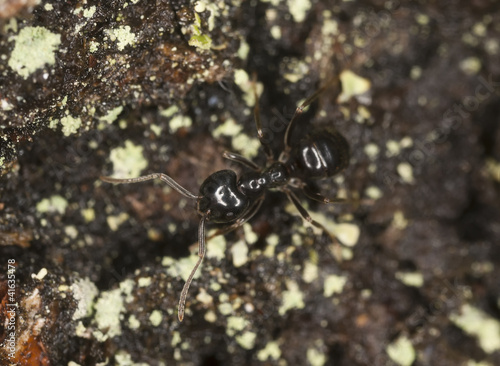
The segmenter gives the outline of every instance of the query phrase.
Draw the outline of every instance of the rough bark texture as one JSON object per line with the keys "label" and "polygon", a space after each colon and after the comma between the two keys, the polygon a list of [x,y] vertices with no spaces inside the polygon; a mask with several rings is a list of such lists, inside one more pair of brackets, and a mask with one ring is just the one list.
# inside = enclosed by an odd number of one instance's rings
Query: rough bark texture
{"label": "rough bark texture", "polygon": [[[500,14],[498,1],[309,1],[132,1],[94,1],[8,1],[0,7],[0,348],[0,361],[24,365],[220,365],[500,365]],[[269,192],[259,213],[241,229],[209,241],[207,256],[189,292],[185,321],[177,322],[177,298],[196,257],[198,219],[194,204],[159,182],[112,186],[99,180],[100,175],[124,176],[163,171],[194,193],[209,174],[228,167],[241,173],[240,167],[221,158],[227,148],[264,165],[253,118],[252,74],[257,78],[263,127],[276,157],[283,147],[284,120],[289,120],[298,102],[340,75],[344,92],[328,87],[298,122],[292,137],[293,142],[312,129],[336,127],[349,141],[352,156],[349,168],[338,177],[313,183],[327,197],[346,196],[350,204],[326,205],[302,199],[312,216],[334,234],[343,245],[305,223],[281,192]],[[10,335],[14,318],[16,335]]]}

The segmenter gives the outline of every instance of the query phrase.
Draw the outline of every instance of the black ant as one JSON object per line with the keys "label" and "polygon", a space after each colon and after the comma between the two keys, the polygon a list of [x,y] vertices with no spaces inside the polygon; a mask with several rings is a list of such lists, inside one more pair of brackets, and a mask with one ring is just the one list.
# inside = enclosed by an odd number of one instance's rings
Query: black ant
{"label": "black ant", "polygon": [[[254,89],[255,99],[254,116],[259,139],[268,158],[267,167],[262,168],[241,155],[225,151],[223,157],[253,170],[243,174],[239,179],[233,170],[223,170],[213,173],[202,183],[198,196],[185,189],[170,177],[162,173],[155,173],[135,178],[123,179],[100,177],[103,181],[111,183],[135,183],[159,178],[182,195],[197,201],[197,210],[201,217],[198,232],[198,259],[184,286],[180,296],[178,312],[179,321],[183,320],[187,293],[193,278],[205,255],[206,249],[206,222],[211,222],[230,225],[216,232],[213,236],[224,234],[238,228],[254,216],[261,206],[267,189],[276,188],[285,193],[304,219],[327,232],[321,224],[313,220],[291,189],[296,188],[302,190],[308,198],[324,203],[343,202],[342,199],[329,199],[310,189],[306,182],[310,179],[320,179],[335,176],[348,166],[350,156],[348,143],[342,135],[333,128],[314,130],[298,141],[291,143],[290,138],[292,127],[304,110],[308,106],[327,88],[329,83],[309,97],[297,108],[286,129],[284,137],[284,149],[276,161],[270,147],[264,138],[261,123],[259,106],[254,80]],[[337,77],[336,81],[340,90],[340,81]]]}

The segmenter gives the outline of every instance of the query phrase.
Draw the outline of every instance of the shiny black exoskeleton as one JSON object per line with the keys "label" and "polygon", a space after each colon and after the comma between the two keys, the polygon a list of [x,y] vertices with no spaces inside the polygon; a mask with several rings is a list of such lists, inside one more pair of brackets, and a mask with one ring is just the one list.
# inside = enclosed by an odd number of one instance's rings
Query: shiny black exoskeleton
{"label": "shiny black exoskeleton", "polygon": [[259,112],[259,106],[257,101],[253,112],[259,137],[268,158],[267,167],[262,168],[244,157],[234,153],[224,152],[224,157],[243,165],[252,170],[241,175],[239,179],[233,170],[221,170],[210,175],[201,186],[198,195],[191,193],[168,176],[162,173],[155,173],[137,178],[121,179],[101,177],[103,181],[114,183],[134,183],[159,178],[184,196],[197,201],[197,210],[201,217],[198,234],[199,238],[198,260],[185,284],[180,297],[178,318],[183,321],[186,296],[193,277],[204,257],[206,249],[205,244],[206,240],[205,229],[207,221],[222,224],[228,224],[225,228],[218,230],[215,235],[226,233],[244,224],[258,211],[263,201],[266,190],[274,188],[283,191],[298,210],[302,217],[312,224],[323,229],[322,225],[313,220],[303,207],[292,189],[300,189],[311,199],[326,203],[343,201],[339,199],[331,200],[310,189],[306,181],[312,179],[320,179],[334,176],[346,168],[349,162],[349,145],[343,136],[333,128],[314,131],[294,143],[290,143],[291,128],[303,111],[325,88],[322,88],[303,102],[296,110],[286,130],[284,138],[284,149],[279,158],[275,159],[268,144],[264,141]]}

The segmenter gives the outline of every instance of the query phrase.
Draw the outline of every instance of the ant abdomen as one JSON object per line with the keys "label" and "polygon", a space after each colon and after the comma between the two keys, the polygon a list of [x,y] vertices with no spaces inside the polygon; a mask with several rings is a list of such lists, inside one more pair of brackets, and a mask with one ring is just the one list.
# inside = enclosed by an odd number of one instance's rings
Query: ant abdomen
{"label": "ant abdomen", "polygon": [[312,132],[292,146],[287,164],[290,168],[292,176],[302,179],[320,179],[334,176],[342,171],[348,166],[350,157],[350,151],[348,143],[342,135],[336,130],[331,128],[318,131]]}

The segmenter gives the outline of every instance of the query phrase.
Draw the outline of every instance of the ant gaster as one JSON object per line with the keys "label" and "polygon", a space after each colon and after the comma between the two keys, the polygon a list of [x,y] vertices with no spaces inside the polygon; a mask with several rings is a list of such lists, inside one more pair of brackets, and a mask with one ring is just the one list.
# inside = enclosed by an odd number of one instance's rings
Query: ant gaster
{"label": "ant gaster", "polygon": [[[201,217],[198,230],[198,259],[184,286],[180,296],[178,312],[179,321],[183,320],[187,293],[193,278],[205,255],[206,249],[206,223],[209,221],[229,226],[219,230],[211,237],[227,233],[244,224],[259,210],[264,199],[265,190],[275,188],[285,193],[304,219],[328,233],[321,224],[313,220],[292,190],[292,188],[301,189],[308,198],[325,203],[342,202],[342,199],[329,199],[310,189],[306,182],[310,179],[320,179],[334,176],[346,168],[349,162],[349,145],[343,136],[333,128],[314,130],[298,141],[291,143],[290,138],[292,128],[298,118],[309,105],[328,87],[329,83],[309,97],[297,108],[286,129],[284,137],[284,149],[276,161],[270,147],[265,140],[261,124],[258,100],[254,82],[254,90],[255,98],[254,117],[259,138],[266,154],[268,162],[266,167],[262,168],[241,155],[225,151],[223,157],[251,169],[251,171],[243,174],[239,179],[233,170],[221,170],[210,175],[202,184],[197,195],[184,188],[166,174],[155,173],[135,178],[123,179],[100,177],[103,181],[111,183],[136,183],[158,178],[185,197],[196,200],[198,213]],[[340,91],[340,81],[337,77],[335,81]]]}

